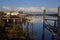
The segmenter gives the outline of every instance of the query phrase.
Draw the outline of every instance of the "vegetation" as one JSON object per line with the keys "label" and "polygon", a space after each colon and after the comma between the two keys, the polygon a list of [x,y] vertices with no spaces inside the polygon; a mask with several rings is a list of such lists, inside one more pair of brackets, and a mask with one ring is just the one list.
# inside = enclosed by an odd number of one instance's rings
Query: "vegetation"
{"label": "vegetation", "polygon": [[[20,18],[21,19],[20,22],[20,26],[18,26],[16,22],[11,21],[12,23],[11,24],[13,25],[8,24],[11,23],[6,21],[8,20],[4,19],[1,19],[4,17],[5,13],[4,12],[0,12],[0,40],[5,40],[3,39],[12,40],[10,39],[15,40],[15,39],[22,40],[26,40],[27,39],[27,35],[25,34],[27,34],[27,30],[25,29],[24,31],[22,28],[22,24],[25,24],[26,26],[26,22],[27,18],[25,18],[25,16]],[[12,16],[9,18],[17,18],[15,17],[19,18],[18,16]],[[10,26],[9,27],[9,25],[10,25]],[[4,36],[1,36],[2,35]]]}
{"label": "vegetation", "polygon": [[25,35],[24,30],[20,30],[22,29],[16,25],[18,24],[13,24],[13,26],[11,28],[7,27],[6,30],[8,32],[7,35],[9,39],[14,39],[12,38],[21,39],[25,39]]}
{"label": "vegetation", "polygon": [[6,13],[2,11],[0,11],[0,19],[2,16],[3,18],[5,14],[6,16]]}

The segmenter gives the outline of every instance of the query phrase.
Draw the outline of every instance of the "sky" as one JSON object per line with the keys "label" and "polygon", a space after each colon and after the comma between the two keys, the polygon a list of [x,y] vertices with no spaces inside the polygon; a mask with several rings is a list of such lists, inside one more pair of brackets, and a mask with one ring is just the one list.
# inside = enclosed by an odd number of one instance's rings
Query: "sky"
{"label": "sky", "polygon": [[30,11],[37,12],[35,11],[39,12],[40,10],[40,12],[44,9],[48,9],[48,11],[55,11],[56,12],[58,7],[60,6],[60,0],[0,0],[0,10],[4,9],[7,10],[13,10],[11,9],[18,10],[28,11],[32,12]]}

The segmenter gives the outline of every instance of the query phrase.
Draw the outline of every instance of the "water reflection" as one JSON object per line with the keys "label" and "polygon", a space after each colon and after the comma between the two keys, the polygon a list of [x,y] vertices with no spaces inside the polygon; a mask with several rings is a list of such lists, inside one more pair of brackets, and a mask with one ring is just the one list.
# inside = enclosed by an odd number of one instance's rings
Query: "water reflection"
{"label": "water reflection", "polygon": [[[31,19],[30,23],[33,23],[34,27],[33,25],[34,35],[34,40],[42,40],[42,36],[43,24],[43,17],[37,16],[33,16],[35,17],[28,17]],[[45,38],[43,39],[48,40],[52,40],[52,34],[49,30],[45,29]],[[32,28],[30,24],[29,26],[29,32],[31,33],[32,32]],[[53,26],[54,25],[54,21],[47,21]],[[46,18],[51,18],[52,20],[52,18],[56,19],[58,18],[52,17],[48,17]],[[30,38],[32,36],[30,33]]]}

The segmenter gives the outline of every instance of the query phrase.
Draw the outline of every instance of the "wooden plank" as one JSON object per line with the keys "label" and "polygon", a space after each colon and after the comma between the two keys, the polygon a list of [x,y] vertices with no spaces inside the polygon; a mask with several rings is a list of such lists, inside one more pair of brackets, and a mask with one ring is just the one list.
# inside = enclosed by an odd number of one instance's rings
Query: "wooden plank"
{"label": "wooden plank", "polygon": [[46,19],[44,20],[55,21],[59,21],[56,19]]}

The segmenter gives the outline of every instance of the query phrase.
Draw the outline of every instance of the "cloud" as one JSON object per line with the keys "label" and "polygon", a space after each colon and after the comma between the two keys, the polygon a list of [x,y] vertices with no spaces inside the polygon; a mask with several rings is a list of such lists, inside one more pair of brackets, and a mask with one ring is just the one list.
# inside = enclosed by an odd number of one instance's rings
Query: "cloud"
{"label": "cloud", "polygon": [[58,12],[58,8],[50,8],[46,10],[49,12]]}
{"label": "cloud", "polygon": [[45,7],[41,7],[41,10],[47,9]]}
{"label": "cloud", "polygon": [[15,9],[20,10],[28,12],[41,12],[41,9],[38,7],[33,7],[25,8],[23,7],[19,7]]}
{"label": "cloud", "polygon": [[15,10],[20,11],[31,12],[43,12],[44,8],[45,9],[49,12],[57,12],[57,8],[50,8],[46,9],[45,7],[19,7],[13,8],[5,6],[2,7],[2,8],[7,11],[17,11]]}
{"label": "cloud", "polygon": [[2,8],[7,11],[11,11],[12,9],[12,8],[5,6],[2,7]]}

